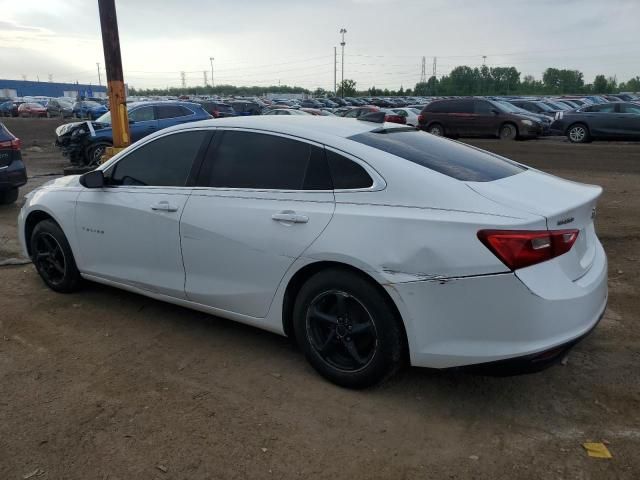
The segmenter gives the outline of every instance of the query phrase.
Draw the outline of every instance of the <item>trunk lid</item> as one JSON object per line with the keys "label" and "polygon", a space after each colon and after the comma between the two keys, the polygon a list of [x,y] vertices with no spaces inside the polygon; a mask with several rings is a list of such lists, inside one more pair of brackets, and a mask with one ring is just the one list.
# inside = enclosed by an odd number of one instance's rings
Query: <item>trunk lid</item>
{"label": "trunk lid", "polygon": [[575,280],[586,274],[594,260],[597,242],[594,225],[596,203],[602,192],[602,187],[578,183],[562,179],[533,169],[530,169],[522,173],[491,182],[466,182],[469,187],[484,197],[501,204],[545,217],[548,230],[579,230],[578,238],[570,251],[551,261],[558,261],[563,270],[571,280]]}

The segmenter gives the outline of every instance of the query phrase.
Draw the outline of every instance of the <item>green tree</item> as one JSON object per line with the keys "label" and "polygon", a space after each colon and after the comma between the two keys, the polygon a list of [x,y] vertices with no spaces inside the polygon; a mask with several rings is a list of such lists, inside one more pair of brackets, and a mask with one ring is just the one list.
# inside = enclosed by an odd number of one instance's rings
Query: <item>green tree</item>
{"label": "green tree", "polygon": [[337,93],[338,97],[342,97],[347,96],[347,97],[356,95],[356,82],[350,79],[346,79],[339,83]]}
{"label": "green tree", "polygon": [[552,68],[545,69],[543,76],[543,82],[547,93],[580,93],[584,87],[584,80],[582,72],[576,70],[572,70]]}
{"label": "green tree", "polygon": [[429,88],[429,84],[426,82],[420,82],[415,85],[414,90],[414,94],[417,96],[426,96],[431,94],[431,90]]}
{"label": "green tree", "polygon": [[608,82],[605,76],[603,75],[597,75],[594,80],[592,88],[593,93],[599,94],[600,93],[606,93],[608,90]]}

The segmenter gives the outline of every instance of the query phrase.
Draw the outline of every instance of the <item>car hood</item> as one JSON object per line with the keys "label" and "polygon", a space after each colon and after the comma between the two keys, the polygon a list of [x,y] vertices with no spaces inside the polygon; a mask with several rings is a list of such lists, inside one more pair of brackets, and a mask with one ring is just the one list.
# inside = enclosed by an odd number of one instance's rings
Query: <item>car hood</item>
{"label": "car hood", "polygon": [[51,180],[43,184],[41,188],[54,188],[61,187],[80,186],[79,179],[81,175],[68,175],[62,177]]}
{"label": "car hood", "polygon": [[[55,130],[56,135],[59,137],[69,134],[75,129],[82,126],[86,126],[89,122],[84,121],[82,122],[73,122],[62,125]],[[110,124],[95,122],[91,122],[91,124],[94,130],[100,130],[108,128],[112,128]]]}

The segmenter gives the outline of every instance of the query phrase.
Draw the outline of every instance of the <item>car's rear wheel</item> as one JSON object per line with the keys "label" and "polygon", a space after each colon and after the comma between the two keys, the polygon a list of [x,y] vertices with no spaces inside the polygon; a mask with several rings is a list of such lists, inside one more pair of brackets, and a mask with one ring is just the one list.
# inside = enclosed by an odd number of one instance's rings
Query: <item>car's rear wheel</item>
{"label": "car's rear wheel", "polygon": [[43,220],[34,227],[30,240],[31,257],[36,269],[43,280],[51,289],[63,293],[69,293],[77,290],[81,282],[81,277],[76,265],[70,246],[61,228],[52,220]]}
{"label": "car's rear wheel", "polygon": [[587,143],[590,139],[589,131],[587,126],[583,124],[579,123],[577,124],[571,125],[567,131],[567,136],[571,143]]}
{"label": "car's rear wheel", "polygon": [[517,128],[514,124],[510,123],[505,123],[500,127],[499,136],[501,140],[514,140],[518,137],[518,132]]}
{"label": "car's rear wheel", "polygon": [[332,269],[317,273],[304,284],[296,299],[294,307],[294,331],[298,343],[310,363],[322,376],[339,385],[350,388],[364,388],[377,384],[392,374],[401,366],[404,350],[403,331],[399,320],[394,311],[374,284],[356,273],[340,269]]}
{"label": "car's rear wheel", "polygon": [[442,125],[438,123],[437,123],[430,125],[427,130],[430,134],[437,136],[444,136],[444,129]]}
{"label": "car's rear wheel", "polygon": [[19,189],[17,188],[11,188],[11,189],[0,191],[0,204],[9,204],[13,203],[18,199]]}

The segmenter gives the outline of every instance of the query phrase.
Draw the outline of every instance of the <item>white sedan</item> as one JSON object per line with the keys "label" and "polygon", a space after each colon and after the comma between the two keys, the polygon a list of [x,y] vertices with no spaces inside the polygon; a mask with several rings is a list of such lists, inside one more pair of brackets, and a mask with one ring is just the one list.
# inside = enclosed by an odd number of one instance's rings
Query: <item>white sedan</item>
{"label": "white sedan", "polygon": [[484,151],[400,125],[324,117],[255,116],[212,120],[166,128],[130,146],[94,171],[55,180],[29,194],[19,216],[19,239],[46,284],[57,292],[75,292],[84,279],[102,283],[293,337],[317,372],[339,385],[360,389],[383,380],[406,361],[415,366],[442,368],[466,366],[531,371],[552,363],[595,326],[603,314],[607,300],[607,259],[594,230],[593,216],[602,188],[566,181]]}

